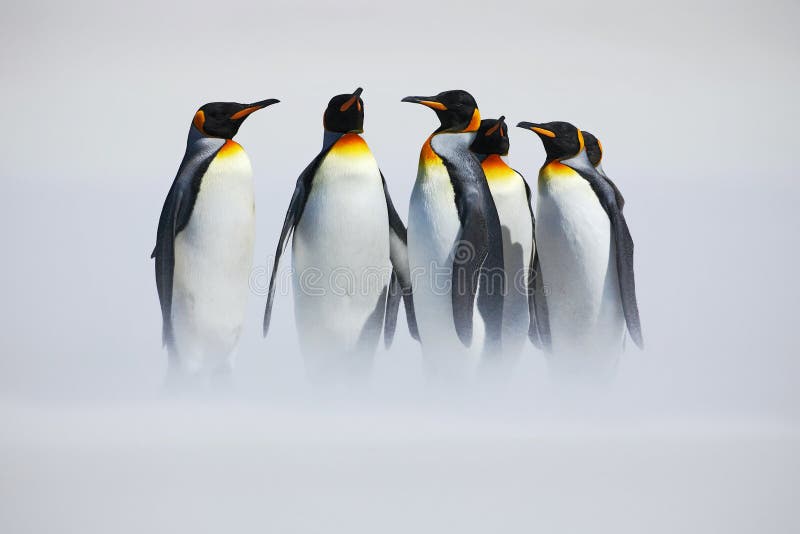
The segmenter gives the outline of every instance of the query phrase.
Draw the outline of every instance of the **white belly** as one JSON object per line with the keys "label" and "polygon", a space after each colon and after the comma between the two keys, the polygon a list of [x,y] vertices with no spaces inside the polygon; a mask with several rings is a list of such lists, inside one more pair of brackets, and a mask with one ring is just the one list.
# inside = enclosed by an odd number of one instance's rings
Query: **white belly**
{"label": "white belly", "polygon": [[503,311],[503,352],[509,356],[517,356],[526,342],[530,318],[529,312],[527,288],[530,271],[530,263],[533,246],[533,228],[524,184],[521,178],[516,175],[515,179],[501,180],[490,180],[489,185],[498,213],[502,229],[503,239],[504,262],[507,278],[507,290]]}
{"label": "white belly", "polygon": [[255,224],[255,216],[252,171],[249,159],[242,149],[232,154],[214,159],[204,177],[188,225],[175,238],[175,265],[173,283],[173,318],[176,351],[182,367],[191,372],[211,371],[229,364],[229,358],[237,343],[243,322],[248,292],[248,281],[252,265]]}
{"label": "white belly", "polygon": [[615,356],[621,351],[624,334],[624,319],[620,301],[615,257],[609,219],[587,182],[575,173],[575,177],[562,177],[540,183],[537,204],[536,240],[539,253],[549,315],[554,354],[570,354],[574,358],[583,359],[588,355],[606,354]]}
{"label": "white belly", "polygon": [[433,373],[460,373],[474,366],[483,342],[483,324],[476,309],[474,313],[474,325],[471,350],[467,351],[458,339],[453,320],[451,289],[452,263],[452,251],[460,231],[460,222],[455,204],[453,188],[445,168],[429,166],[421,168],[410,199],[408,227],[408,252],[416,316],[427,365]]}
{"label": "white belly", "polygon": [[385,292],[392,270],[389,253],[389,236],[388,213],[381,178],[376,161],[369,153],[356,156],[338,154],[334,148],[323,161],[316,174],[302,217],[295,230],[292,247],[295,314],[299,340],[311,372],[325,373],[320,367],[343,365],[342,359],[356,359],[351,364],[368,366],[380,335],[385,305]]}

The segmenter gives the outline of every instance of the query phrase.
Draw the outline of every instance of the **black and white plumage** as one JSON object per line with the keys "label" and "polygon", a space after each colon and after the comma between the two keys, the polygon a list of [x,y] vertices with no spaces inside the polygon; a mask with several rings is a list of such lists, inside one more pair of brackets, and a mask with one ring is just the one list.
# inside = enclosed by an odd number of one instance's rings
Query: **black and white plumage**
{"label": "black and white plumage", "polygon": [[586,154],[582,133],[569,123],[555,122],[541,124],[524,122],[518,126],[537,132],[545,145],[547,160],[540,171],[538,184],[536,241],[540,254],[543,282],[547,288],[546,302],[555,359],[568,359],[584,368],[616,362],[616,357],[622,349],[626,329],[637,346],[643,345],[635,288],[633,258],[633,242],[614,187],[591,164]]}
{"label": "black and white plumage", "polygon": [[365,373],[369,366],[383,326],[386,347],[392,343],[400,297],[404,298],[410,333],[417,338],[406,246],[406,229],[392,203],[385,180],[372,153],[360,134],[363,130],[363,103],[360,88],[355,93],[335,96],[324,114],[325,133],[322,150],[303,171],[297,181],[278,241],[263,323],[264,336],[269,330],[281,255],[292,236],[293,282],[298,335],[310,375],[332,377]]}
{"label": "black and white plumage", "polygon": [[[413,285],[420,336],[429,370],[435,374],[461,373],[475,363],[476,351],[465,351],[464,347],[478,347],[487,359],[496,358],[502,347],[503,294],[505,285],[503,265],[502,235],[496,208],[479,161],[469,148],[480,123],[480,115],[473,97],[464,91],[447,91],[431,97],[407,97],[404,101],[422,104],[435,110],[442,124],[424,144],[421,152],[418,172],[409,207],[409,263],[414,274]],[[474,314],[476,303],[479,313]],[[481,338],[477,344],[473,338]]]}
{"label": "black and white plumage", "polygon": [[278,101],[266,100],[250,104],[220,102],[203,105],[197,112],[190,127],[185,155],[164,203],[158,225],[156,245],[151,256],[155,259],[156,284],[162,313],[162,340],[170,354],[170,370],[173,375],[204,375],[223,374],[229,371],[231,354],[236,346],[243,322],[253,251],[254,225],[254,202],[251,165],[246,153],[232,138],[245,118],[255,111]]}

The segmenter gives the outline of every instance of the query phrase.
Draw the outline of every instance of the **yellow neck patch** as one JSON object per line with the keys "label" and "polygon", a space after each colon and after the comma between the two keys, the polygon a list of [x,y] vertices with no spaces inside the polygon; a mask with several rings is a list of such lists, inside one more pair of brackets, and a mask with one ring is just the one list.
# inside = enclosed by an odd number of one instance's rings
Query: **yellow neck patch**
{"label": "yellow neck patch", "polygon": [[431,142],[433,135],[431,135],[425,142],[421,150],[419,162],[419,167],[431,167],[443,165],[443,161],[433,149],[432,150]]}
{"label": "yellow neck patch", "polygon": [[541,168],[538,179],[546,181],[558,179],[571,178],[579,176],[576,171],[558,161],[552,161]]}
{"label": "yellow neck patch", "polygon": [[516,178],[516,173],[503,160],[500,155],[493,154],[486,157],[481,164],[488,181],[493,182],[497,182],[509,180]]}
{"label": "yellow neck patch", "polygon": [[337,156],[352,157],[356,157],[366,155],[370,153],[370,150],[367,144],[360,135],[353,133],[349,133],[340,137],[331,149],[331,151],[336,153]]}
{"label": "yellow neck patch", "polygon": [[223,158],[234,157],[238,155],[243,152],[243,148],[236,142],[230,139],[228,139],[218,152],[216,158]]}

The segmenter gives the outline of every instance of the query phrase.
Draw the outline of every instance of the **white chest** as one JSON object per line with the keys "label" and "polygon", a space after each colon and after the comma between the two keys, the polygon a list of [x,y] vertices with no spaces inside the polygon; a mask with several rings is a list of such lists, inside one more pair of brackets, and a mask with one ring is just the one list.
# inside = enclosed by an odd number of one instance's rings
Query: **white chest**
{"label": "white chest", "polygon": [[420,169],[410,200],[408,230],[409,236],[409,260],[412,266],[428,268],[432,262],[442,267],[449,267],[448,259],[460,231],[460,223],[455,203],[455,194],[449,176],[444,165],[430,165]]}
{"label": "white chest", "polygon": [[241,268],[241,263],[247,263],[248,270],[251,256],[254,234],[255,212],[252,170],[249,158],[241,148],[234,148],[216,157],[209,166],[202,180],[187,227],[176,238],[176,252],[198,257],[196,263],[205,263],[204,258],[217,263],[220,267]]}
{"label": "white chest", "polygon": [[564,171],[559,177],[545,180],[540,179],[537,206],[536,240],[539,251],[553,338],[554,348],[570,346],[582,350],[588,347],[599,350],[604,345],[621,347],[622,333],[621,311],[614,253],[609,219],[588,182],[577,174]]}
{"label": "white chest", "polygon": [[379,168],[371,153],[355,153],[338,150],[333,148],[319,166],[300,221],[296,229],[293,241],[293,255],[295,267],[300,269],[311,266],[326,268],[339,266],[353,268],[372,266],[384,268],[389,263],[389,233],[387,208]]}

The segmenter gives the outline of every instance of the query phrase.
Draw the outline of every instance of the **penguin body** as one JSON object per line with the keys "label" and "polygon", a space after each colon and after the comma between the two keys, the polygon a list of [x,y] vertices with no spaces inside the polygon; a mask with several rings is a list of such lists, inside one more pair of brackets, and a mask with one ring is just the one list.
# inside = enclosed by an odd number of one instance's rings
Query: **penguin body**
{"label": "penguin body", "polygon": [[243,324],[253,252],[255,223],[253,184],[250,160],[241,146],[232,139],[242,121],[251,113],[278,101],[268,100],[253,104],[217,103],[204,105],[197,113],[190,130],[186,154],[163,207],[155,250],[157,286],[162,309],[163,340],[170,354],[170,378],[177,380],[187,377],[208,378],[225,375],[230,371],[231,359]]}
{"label": "penguin body", "polygon": [[[323,159],[313,178],[312,185],[302,216],[294,231],[292,249],[294,280],[295,316],[301,348],[312,366],[340,365],[341,362],[331,361],[330,353],[340,353],[342,357],[360,359],[349,363],[354,366],[367,366],[379,340],[383,324],[385,303],[391,272],[389,226],[380,172],[376,161],[364,140],[358,134],[348,133],[337,140]],[[301,273],[312,273],[320,278],[320,284],[314,284]],[[311,372],[324,372],[321,368]]]}
{"label": "penguin body", "polygon": [[[453,312],[452,285],[452,265],[454,261],[454,246],[458,241],[462,229],[455,201],[455,191],[449,174],[440,156],[432,147],[432,140],[428,140],[422,150],[418,175],[410,197],[408,222],[409,242],[409,269],[415,273],[413,288],[418,325],[429,371],[434,374],[463,373],[477,363],[485,336],[483,320],[478,313],[474,313],[472,351],[465,351],[457,333]],[[439,150],[445,151],[449,141],[468,145],[471,140],[470,134],[440,134],[448,137],[438,142]],[[459,136],[465,138],[450,140],[449,136]],[[463,254],[471,254],[466,248]]]}
{"label": "penguin body", "polygon": [[535,314],[534,262],[535,258],[534,228],[535,222],[531,207],[530,188],[521,174],[509,167],[505,159],[509,149],[508,133],[503,117],[497,120],[491,119],[483,120],[471,148],[480,159],[498,214],[502,231],[504,264],[507,283],[503,311],[503,359],[506,364],[515,362],[529,336],[533,342],[540,346]]}
{"label": "penguin body", "polygon": [[603,374],[613,372],[624,342],[626,326],[633,340],[641,347],[642,341],[633,274],[633,244],[625,219],[617,203],[613,188],[595,171],[586,154],[582,133],[572,125],[557,122],[544,124],[520,123],[521,127],[532,129],[543,139],[549,157],[539,173],[536,218],[536,241],[541,262],[542,279],[546,289],[546,304],[553,351],[551,362],[556,369],[589,374]]}
{"label": "penguin body", "polygon": [[[409,207],[409,265],[413,275],[413,288],[421,340],[429,372],[434,375],[462,375],[473,368],[481,351],[486,360],[497,357],[502,345],[503,288],[504,283],[502,239],[497,212],[479,162],[469,149],[480,123],[480,116],[474,99],[465,91],[448,91],[432,97],[407,97],[404,101],[423,104],[435,110],[443,125],[425,142],[421,151],[418,172]],[[477,303],[478,313],[473,312]]]}
{"label": "penguin body", "polygon": [[[268,328],[273,299],[275,274],[283,247],[292,232],[293,285],[297,331],[309,376],[313,381],[334,382],[362,377],[368,373],[381,332],[385,328],[387,345],[391,343],[401,291],[396,286],[409,287],[405,228],[395,212],[379,167],[367,144],[359,134],[363,129],[363,103],[359,89],[351,95],[339,95],[331,100],[325,115],[326,130],[322,150],[299,178],[279,242],[265,317],[265,335]],[[407,309],[410,330],[414,333],[413,308],[408,290]]]}

